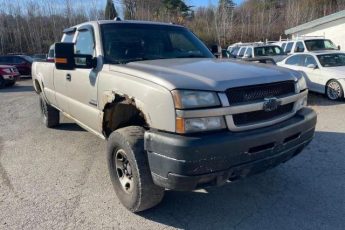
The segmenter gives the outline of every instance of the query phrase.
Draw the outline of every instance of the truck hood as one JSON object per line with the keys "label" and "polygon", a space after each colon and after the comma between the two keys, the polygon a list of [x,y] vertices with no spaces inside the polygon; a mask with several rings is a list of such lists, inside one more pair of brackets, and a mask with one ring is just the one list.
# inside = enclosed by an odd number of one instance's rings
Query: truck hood
{"label": "truck hood", "polygon": [[188,58],[184,59],[167,59],[144,61],[134,62],[123,65],[110,65],[110,71],[118,72],[141,78],[158,84],[170,90],[177,89],[191,89],[217,91],[224,91],[229,88],[249,85],[262,84],[280,81],[295,80],[301,77],[301,74],[295,71],[280,67],[270,65],[231,61],[224,59],[200,58]]}

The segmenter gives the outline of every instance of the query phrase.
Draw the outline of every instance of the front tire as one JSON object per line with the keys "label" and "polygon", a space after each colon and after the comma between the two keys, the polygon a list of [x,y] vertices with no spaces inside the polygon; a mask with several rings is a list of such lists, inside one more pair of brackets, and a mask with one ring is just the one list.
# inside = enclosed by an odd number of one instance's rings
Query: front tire
{"label": "front tire", "polygon": [[343,89],[341,85],[338,81],[334,80],[332,80],[328,82],[326,86],[326,95],[328,99],[335,101],[339,100],[344,98],[344,93]]}
{"label": "front tire", "polygon": [[155,185],[153,182],[152,177],[147,158],[146,152],[144,149],[144,134],[145,130],[141,127],[135,126],[130,126],[114,131],[110,136],[108,140],[107,156],[109,172],[116,194],[123,205],[132,212],[139,212],[153,207],[160,203],[164,195],[164,189]]}
{"label": "front tire", "polygon": [[46,127],[51,128],[57,126],[59,123],[60,118],[60,114],[59,111],[47,103],[45,99],[44,99],[42,95],[40,95],[39,100],[40,107],[42,119]]}

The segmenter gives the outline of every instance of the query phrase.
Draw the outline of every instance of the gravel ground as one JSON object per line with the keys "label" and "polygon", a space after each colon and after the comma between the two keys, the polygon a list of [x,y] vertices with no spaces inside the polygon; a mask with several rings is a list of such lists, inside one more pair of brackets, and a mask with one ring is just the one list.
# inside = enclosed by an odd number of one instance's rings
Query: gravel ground
{"label": "gravel ground", "polygon": [[113,190],[108,173],[105,157],[105,141],[101,140],[67,120],[57,129],[47,129],[41,123],[37,96],[32,90],[31,81],[27,80],[18,83],[15,87],[0,90],[0,229],[176,229],[328,229],[345,230],[345,102],[332,103],[319,95],[311,94],[309,102],[319,115],[315,139],[303,153],[285,164],[259,175],[223,187],[191,192],[180,192],[168,191],[162,203],[153,209],[138,215],[132,214],[121,206]]}

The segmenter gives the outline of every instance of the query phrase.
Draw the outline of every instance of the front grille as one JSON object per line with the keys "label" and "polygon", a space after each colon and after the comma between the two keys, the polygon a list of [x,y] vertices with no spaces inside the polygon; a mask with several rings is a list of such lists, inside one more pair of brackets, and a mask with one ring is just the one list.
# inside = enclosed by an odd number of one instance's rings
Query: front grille
{"label": "front grille", "polygon": [[262,122],[273,119],[277,117],[285,115],[290,113],[293,111],[294,103],[290,103],[282,106],[279,106],[278,109],[273,111],[267,112],[263,110],[233,115],[234,124],[237,126],[241,126]]}
{"label": "front grille", "polygon": [[281,82],[265,84],[249,86],[233,88],[227,90],[226,92],[230,105],[249,102],[261,100],[271,97],[276,97],[285,95],[295,93],[295,85],[294,81],[285,81]]}

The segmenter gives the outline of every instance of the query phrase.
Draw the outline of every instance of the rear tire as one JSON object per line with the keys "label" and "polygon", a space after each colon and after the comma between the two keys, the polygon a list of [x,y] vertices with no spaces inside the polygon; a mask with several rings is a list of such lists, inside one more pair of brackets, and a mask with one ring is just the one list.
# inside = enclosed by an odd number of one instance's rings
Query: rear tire
{"label": "rear tire", "polygon": [[56,109],[48,104],[41,94],[39,100],[41,112],[42,120],[46,127],[51,128],[56,126],[59,124],[60,116],[60,112]]}
{"label": "rear tire", "polygon": [[16,81],[12,80],[14,81],[10,81],[7,83],[8,84],[6,85],[11,87],[15,85]]}
{"label": "rear tire", "polygon": [[344,98],[344,92],[342,87],[340,83],[336,80],[331,80],[327,83],[325,93],[328,99],[335,101],[340,100]]}
{"label": "rear tire", "polygon": [[0,77],[0,89],[4,88],[6,85],[6,81],[1,75]]}
{"label": "rear tire", "polygon": [[160,203],[164,195],[164,189],[155,185],[153,182],[152,177],[147,158],[147,154],[144,148],[144,134],[145,130],[141,127],[135,126],[130,126],[114,131],[110,136],[108,140],[107,156],[109,172],[116,194],[123,205],[132,212],[139,212],[153,207]]}

